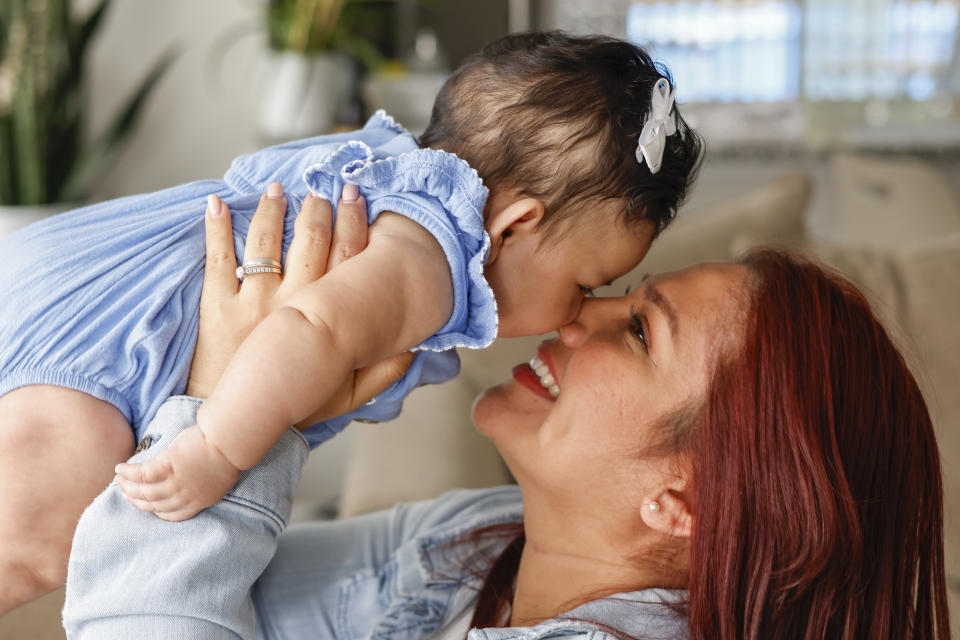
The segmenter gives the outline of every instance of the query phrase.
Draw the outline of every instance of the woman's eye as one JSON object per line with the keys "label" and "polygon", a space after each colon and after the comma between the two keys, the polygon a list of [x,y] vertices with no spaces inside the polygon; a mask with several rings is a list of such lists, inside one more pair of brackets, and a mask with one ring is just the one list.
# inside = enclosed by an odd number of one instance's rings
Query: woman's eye
{"label": "woman's eye", "polygon": [[585,297],[595,297],[594,289],[583,285],[577,285],[581,293]]}
{"label": "woman's eye", "polygon": [[646,334],[641,317],[638,316],[633,307],[632,306],[630,312],[631,324],[630,328],[632,333],[642,344],[645,350],[647,350],[648,346]]}

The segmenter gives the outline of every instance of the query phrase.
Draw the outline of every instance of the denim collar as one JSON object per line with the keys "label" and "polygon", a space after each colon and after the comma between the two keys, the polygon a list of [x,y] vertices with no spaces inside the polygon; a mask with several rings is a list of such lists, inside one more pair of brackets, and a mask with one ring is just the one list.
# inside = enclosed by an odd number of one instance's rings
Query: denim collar
{"label": "denim collar", "polygon": [[[372,638],[413,639],[437,632],[468,607],[473,606],[483,582],[481,575],[465,572],[464,567],[484,567],[484,558],[495,558],[511,540],[504,538],[472,544],[469,554],[456,542],[474,530],[491,525],[522,522],[522,507],[512,503],[458,526],[416,538],[398,550],[390,574],[390,606],[370,634]],[[636,637],[653,639],[689,637],[685,612],[687,590],[647,589],[612,595],[586,603],[556,618],[542,622],[532,627],[515,627],[475,629],[468,633],[467,640],[511,640],[515,638],[535,639],[592,633],[597,640],[617,636],[604,628]],[[417,570],[399,570],[399,567],[416,567]]]}

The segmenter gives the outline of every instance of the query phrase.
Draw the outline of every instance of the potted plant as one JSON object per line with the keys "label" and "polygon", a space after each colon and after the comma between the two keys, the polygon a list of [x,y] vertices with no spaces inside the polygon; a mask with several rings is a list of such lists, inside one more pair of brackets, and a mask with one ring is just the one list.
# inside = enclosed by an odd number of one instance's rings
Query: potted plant
{"label": "potted plant", "polygon": [[86,17],[78,18],[71,16],[69,0],[1,0],[0,5],[0,235],[50,213],[64,210],[88,197],[92,187],[111,166],[133,130],[145,101],[174,58],[172,53],[164,56],[152,67],[104,132],[90,142],[86,135],[85,56],[108,8],[110,0],[101,0]]}
{"label": "potted plant", "polygon": [[265,85],[261,91],[260,118],[261,133],[269,140],[277,141],[314,135],[328,131],[335,122],[338,103],[343,92],[351,90],[353,71],[347,53],[369,68],[381,63],[381,55],[367,35],[371,26],[385,24],[384,13],[395,2],[370,0],[268,0],[266,15],[269,46],[263,76]]}

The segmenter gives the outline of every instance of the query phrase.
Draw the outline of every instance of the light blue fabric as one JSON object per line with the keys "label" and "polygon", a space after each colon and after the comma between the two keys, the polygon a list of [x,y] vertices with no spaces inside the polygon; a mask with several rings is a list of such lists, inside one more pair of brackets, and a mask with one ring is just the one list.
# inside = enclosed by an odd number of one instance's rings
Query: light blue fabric
{"label": "light blue fabric", "polygon": [[[134,638],[146,640],[242,638],[351,640],[363,638],[422,639],[430,637],[474,604],[482,579],[466,568],[480,557],[496,557],[509,539],[490,539],[478,546],[456,544],[474,529],[523,519],[519,487],[452,492],[432,501],[401,505],[391,510],[347,520],[296,525],[284,532],[307,446],[300,434],[291,428],[263,461],[245,473],[224,500],[187,521],[171,524],[129,505],[113,483],[86,509],[76,529],[69,566],[63,622],[71,640]],[[500,640],[554,638],[609,639],[602,624],[638,638],[683,640],[689,635],[682,610],[688,594],[683,590],[649,589],[614,595],[582,605],[564,615],[529,628],[500,628],[469,631],[468,640]],[[138,462],[154,457],[195,420],[199,400],[180,396],[164,403],[146,432],[155,444],[131,459]]]}
{"label": "light blue fabric", "polygon": [[451,153],[419,149],[416,139],[380,111],[361,130],[297,141],[236,158],[222,180],[208,180],[97,204],[57,216],[0,239],[0,395],[27,384],[53,384],[83,391],[115,405],[133,425],[137,437],[164,397],[184,392],[198,328],[198,307],[203,274],[205,198],[210,192],[219,195],[231,209],[237,255],[242,259],[244,239],[259,199],[271,181],[283,183],[289,203],[283,240],[284,256],[293,235],[293,221],[309,189],[336,203],[345,182],[358,184],[368,203],[371,222],[384,210],[392,210],[416,220],[436,236],[448,258],[454,289],[454,311],[445,326],[419,347],[447,352],[419,352],[407,374],[367,406],[316,426],[306,434],[313,447],[340,431],[354,417],[384,421],[398,415],[404,397],[420,384],[444,382],[458,373],[459,361],[451,346],[486,347],[497,333],[496,303],[481,271],[490,245],[481,220],[487,192],[475,171]]}

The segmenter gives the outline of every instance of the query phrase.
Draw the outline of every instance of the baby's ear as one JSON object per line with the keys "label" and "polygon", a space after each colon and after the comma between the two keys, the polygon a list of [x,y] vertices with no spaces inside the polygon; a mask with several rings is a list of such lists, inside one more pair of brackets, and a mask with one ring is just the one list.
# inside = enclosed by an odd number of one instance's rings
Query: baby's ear
{"label": "baby's ear", "polygon": [[545,214],[545,206],[539,199],[530,197],[522,197],[490,213],[487,220],[486,229],[491,239],[491,249],[487,262],[488,266],[495,261],[504,245],[523,240],[532,239],[543,219]]}

